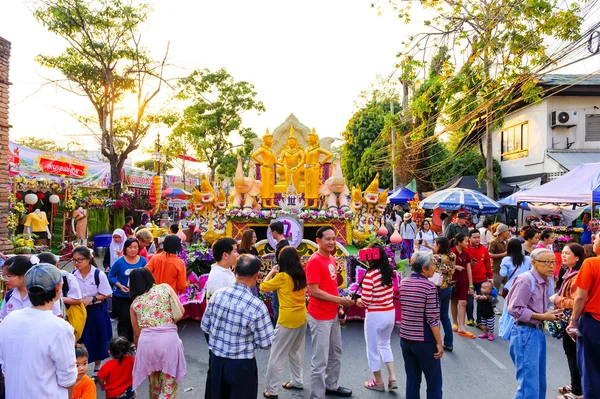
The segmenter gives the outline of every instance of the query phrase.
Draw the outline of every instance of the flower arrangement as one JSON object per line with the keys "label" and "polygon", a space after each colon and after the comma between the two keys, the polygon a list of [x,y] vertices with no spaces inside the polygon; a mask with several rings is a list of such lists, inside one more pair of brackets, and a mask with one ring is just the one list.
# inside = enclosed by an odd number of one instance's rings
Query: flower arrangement
{"label": "flower arrangement", "polygon": [[535,221],[539,221],[539,220],[536,216],[530,215],[531,216],[527,216],[525,219],[528,224],[530,224],[530,223]]}
{"label": "flower arrangement", "polygon": [[591,219],[588,224],[587,229],[593,233],[595,233],[599,231],[600,229],[600,219]]}
{"label": "flower arrangement", "polygon": [[349,209],[317,210],[279,210],[275,209],[271,210],[260,210],[258,211],[246,208],[243,209],[235,208],[227,211],[226,214],[229,220],[236,221],[253,221],[251,222],[267,221],[282,216],[295,216],[302,220],[313,221],[327,221],[333,219],[348,220],[354,218],[354,212]]}
{"label": "flower arrangement", "polygon": [[7,227],[9,231],[10,232],[14,232],[18,226],[19,222],[19,217],[17,214],[13,213],[9,213],[7,220]]}
{"label": "flower arrangement", "polygon": [[557,238],[556,241],[562,243],[567,243],[573,241],[573,238],[569,235],[562,235]]}
{"label": "flower arrangement", "polygon": [[76,204],[75,200],[71,198],[69,200],[62,202],[62,207],[64,211],[70,212],[74,211],[76,208]]}
{"label": "flower arrangement", "polygon": [[33,240],[38,237],[34,234],[28,235],[18,234],[20,235],[14,235],[9,237],[9,239],[13,245],[14,248],[13,251],[14,254],[31,254],[37,252]]}
{"label": "flower arrangement", "polygon": [[204,275],[199,276],[192,272],[188,276],[188,286],[185,291],[179,295],[180,300],[183,305],[190,303],[201,303],[204,301],[205,291],[205,286],[208,276]]}
{"label": "flower arrangement", "polygon": [[215,262],[210,248],[205,245],[200,243],[188,245],[183,245],[179,256],[185,263],[188,273],[194,273],[199,276],[209,273],[211,265]]}
{"label": "flower arrangement", "polygon": [[547,229],[551,229],[553,232],[558,233],[566,233],[568,234],[573,233],[579,233],[579,234],[583,233],[584,229],[584,228],[579,227],[561,226],[548,226]]}
{"label": "flower arrangement", "polygon": [[13,180],[16,185],[17,191],[26,191],[30,190],[35,191],[50,191],[54,193],[60,192],[64,190],[69,187],[69,181],[66,179],[54,180],[48,179],[41,177],[31,177],[23,175],[19,175]]}

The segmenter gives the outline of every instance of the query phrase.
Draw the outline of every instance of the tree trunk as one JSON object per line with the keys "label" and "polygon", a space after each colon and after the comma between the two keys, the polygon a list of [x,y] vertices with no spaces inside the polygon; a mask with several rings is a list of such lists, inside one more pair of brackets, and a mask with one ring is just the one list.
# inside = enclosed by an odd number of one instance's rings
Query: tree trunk
{"label": "tree trunk", "polygon": [[113,191],[113,195],[114,199],[118,199],[121,193],[122,188],[121,175],[121,167],[120,169],[117,162],[116,164],[112,161],[110,161],[111,173],[111,182]]}
{"label": "tree trunk", "polygon": [[493,147],[492,138],[493,140],[492,133],[490,123],[490,114],[489,111],[486,115],[486,178],[487,196],[493,199],[495,198],[494,193],[494,183],[493,160],[493,155],[492,151]]}

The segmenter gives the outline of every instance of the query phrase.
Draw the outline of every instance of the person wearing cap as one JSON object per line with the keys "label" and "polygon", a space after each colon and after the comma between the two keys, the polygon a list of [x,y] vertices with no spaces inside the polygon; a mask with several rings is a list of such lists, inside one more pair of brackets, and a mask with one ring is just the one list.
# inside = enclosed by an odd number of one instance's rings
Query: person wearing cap
{"label": "person wearing cap", "polygon": [[564,309],[558,309],[548,310],[548,290],[552,280],[547,278],[553,276],[556,265],[556,260],[553,252],[545,248],[534,250],[531,256],[533,269],[516,277],[506,299],[506,311],[514,318],[515,323],[511,330],[509,352],[516,369],[516,377],[519,385],[514,399],[545,398],[547,386],[546,375],[546,339],[544,333],[544,321],[558,321],[564,317]]}
{"label": "person wearing cap", "polygon": [[412,220],[412,216],[410,212],[406,212],[403,217],[404,222],[399,226],[399,234],[402,236],[403,244],[407,247],[408,251],[407,255],[410,260],[414,251],[414,241],[417,236],[419,230],[417,224]]}
{"label": "person wearing cap", "polygon": [[496,228],[493,239],[489,244],[488,250],[491,260],[492,258],[493,283],[498,292],[501,292],[501,288],[504,277],[500,275],[500,267],[503,259],[507,254],[507,242],[511,235],[508,226],[501,223]]}
{"label": "person wearing cap", "polygon": [[449,224],[447,228],[444,231],[444,235],[451,241],[457,234],[462,233],[468,237],[469,229],[466,223],[467,221],[467,212],[458,212],[456,219],[456,222]]}
{"label": "person wearing cap", "polygon": [[52,308],[59,299],[62,291],[62,280],[60,271],[55,266],[43,263],[32,266],[25,275],[24,281],[32,306],[9,314],[0,325],[0,361],[5,378],[5,392],[7,398],[27,398],[66,399],[70,397],[78,374],[74,349],[75,343],[74,330],[72,326],[62,319],[53,315]]}
{"label": "person wearing cap", "polygon": [[181,239],[176,235],[168,235],[165,239],[163,245],[163,252],[153,256],[146,266],[146,267],[152,274],[157,284],[161,284],[165,283],[170,285],[176,293],[184,292],[188,285],[187,283],[186,268],[184,262],[176,255],[181,249]]}

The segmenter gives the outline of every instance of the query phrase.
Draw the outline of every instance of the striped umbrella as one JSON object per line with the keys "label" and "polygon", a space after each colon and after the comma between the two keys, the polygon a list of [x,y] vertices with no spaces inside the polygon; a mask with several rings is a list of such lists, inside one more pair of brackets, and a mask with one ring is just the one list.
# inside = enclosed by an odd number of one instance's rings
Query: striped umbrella
{"label": "striped umbrella", "polygon": [[433,209],[440,208],[446,210],[456,210],[463,209],[471,213],[485,215],[489,215],[498,213],[501,206],[495,201],[483,194],[477,191],[467,189],[455,188],[450,188],[436,192],[420,202],[419,207],[426,209]]}
{"label": "striped umbrella", "polygon": [[185,199],[190,198],[192,194],[184,190],[177,188],[172,188],[172,187],[166,189],[162,191],[162,196],[166,197],[167,198],[174,198]]}

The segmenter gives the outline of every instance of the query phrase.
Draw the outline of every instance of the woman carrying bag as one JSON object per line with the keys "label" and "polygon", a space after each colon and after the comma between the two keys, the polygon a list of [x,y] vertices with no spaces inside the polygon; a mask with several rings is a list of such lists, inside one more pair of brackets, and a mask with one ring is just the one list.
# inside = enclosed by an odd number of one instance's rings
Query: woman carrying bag
{"label": "woman carrying bag", "polygon": [[178,386],[185,376],[187,371],[182,342],[179,337],[176,322],[182,316],[184,309],[173,289],[167,284],[156,285],[151,272],[145,268],[138,268],[131,271],[130,278],[129,292],[132,302],[130,314],[137,350],[134,364],[132,389],[134,390],[149,376],[150,399],[154,399],[176,397]]}

